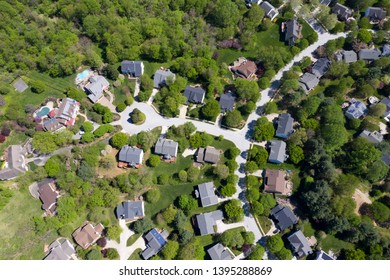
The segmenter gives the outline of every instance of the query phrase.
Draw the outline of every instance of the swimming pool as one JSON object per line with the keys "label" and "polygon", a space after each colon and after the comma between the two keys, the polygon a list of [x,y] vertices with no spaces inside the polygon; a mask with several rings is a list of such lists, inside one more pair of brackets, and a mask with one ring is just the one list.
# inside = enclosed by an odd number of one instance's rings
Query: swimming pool
{"label": "swimming pool", "polygon": [[42,107],[40,111],[35,114],[39,117],[41,117],[46,116],[50,111],[51,110],[47,107]]}
{"label": "swimming pool", "polygon": [[77,77],[78,80],[82,80],[89,76],[89,70],[84,70],[83,72],[78,74]]}

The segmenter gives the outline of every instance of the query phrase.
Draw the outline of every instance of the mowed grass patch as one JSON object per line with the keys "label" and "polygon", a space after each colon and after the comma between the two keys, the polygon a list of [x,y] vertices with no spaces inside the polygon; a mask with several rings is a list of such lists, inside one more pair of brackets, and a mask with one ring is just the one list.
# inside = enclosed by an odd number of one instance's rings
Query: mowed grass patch
{"label": "mowed grass patch", "polygon": [[134,244],[137,239],[138,241],[138,238],[143,234],[135,234],[131,236],[130,236],[127,241],[127,245],[128,247]]}
{"label": "mowed grass patch", "polygon": [[120,87],[114,88],[113,93],[115,98],[113,104],[117,106],[117,105],[126,101],[128,96],[131,94],[132,95],[134,94],[135,86],[135,80],[130,80],[126,78],[125,79],[121,85]]}
{"label": "mowed grass patch", "polygon": [[22,144],[28,137],[23,133],[19,133],[14,131],[10,134],[11,135],[7,137],[5,142],[0,144],[0,154],[3,154],[6,148],[7,148],[11,145]]}
{"label": "mowed grass patch", "polygon": [[332,250],[333,252],[337,253],[342,249],[353,249],[354,247],[354,245],[353,244],[339,239],[332,235],[327,235],[325,238],[320,241],[320,246],[325,252],[329,252],[329,250]]}
{"label": "mowed grass patch", "polygon": [[142,257],[141,259],[140,255],[142,251],[143,250],[139,248],[135,250],[128,259],[129,260],[142,260]]}

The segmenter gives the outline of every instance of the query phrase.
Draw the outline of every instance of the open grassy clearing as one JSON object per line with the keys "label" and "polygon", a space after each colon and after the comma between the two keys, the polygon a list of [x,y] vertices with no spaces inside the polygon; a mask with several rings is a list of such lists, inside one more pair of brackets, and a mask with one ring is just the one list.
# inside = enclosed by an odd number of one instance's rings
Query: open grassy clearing
{"label": "open grassy clearing", "polygon": [[320,241],[320,246],[325,252],[329,252],[327,251],[331,250],[336,253],[340,251],[342,249],[353,249],[354,247],[355,246],[351,243],[343,241],[339,239],[332,235],[327,235],[325,238]]}

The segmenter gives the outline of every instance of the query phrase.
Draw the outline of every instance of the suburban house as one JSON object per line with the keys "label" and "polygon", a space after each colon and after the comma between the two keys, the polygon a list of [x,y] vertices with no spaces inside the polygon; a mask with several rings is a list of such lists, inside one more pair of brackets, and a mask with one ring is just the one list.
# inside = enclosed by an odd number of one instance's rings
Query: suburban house
{"label": "suburban house", "polygon": [[118,167],[123,168],[127,167],[128,166],[136,168],[140,168],[142,164],[143,158],[144,153],[142,149],[131,147],[127,145],[123,146],[119,153],[118,160],[119,160],[118,165]]}
{"label": "suburban house", "polygon": [[359,137],[365,138],[366,139],[370,142],[374,144],[378,144],[382,142],[383,140],[383,135],[379,132],[377,131],[371,132],[367,130],[363,130],[360,134]]}
{"label": "suburban house", "polygon": [[313,74],[306,72],[306,73],[302,75],[299,81],[299,83],[301,87],[305,92],[307,94],[316,87],[319,83],[319,78]]}
{"label": "suburban house", "polygon": [[285,42],[287,42],[289,46],[291,46],[295,45],[296,41],[302,37],[301,30],[302,32],[302,25],[295,19],[283,23],[282,28],[283,29],[282,32],[285,32]]}
{"label": "suburban house", "polygon": [[143,75],[144,71],[144,65],[142,61],[133,61],[123,60],[121,64],[121,73],[123,74],[127,74],[133,77],[139,77]]}
{"label": "suburban house", "polygon": [[288,228],[292,226],[298,222],[297,218],[289,207],[278,204],[277,206],[273,208],[270,212],[271,217],[276,221],[276,227],[281,231],[283,231]]}
{"label": "suburban house", "polygon": [[325,252],[321,250],[316,252],[316,256],[315,260],[334,260],[334,258],[330,256],[330,255]]}
{"label": "suburban house", "polygon": [[68,239],[62,239],[58,240],[58,239],[52,243],[48,248],[49,252],[45,257],[44,260],[70,260],[70,259],[75,257],[76,252],[74,247]]}
{"label": "suburban house", "polygon": [[365,116],[368,112],[368,110],[366,106],[362,101],[352,98],[350,102],[350,105],[346,111],[345,114],[349,119],[356,118],[356,119]]}
{"label": "suburban house", "polygon": [[203,88],[199,87],[186,86],[186,87],[183,94],[185,96],[186,100],[186,104],[191,103],[198,104],[202,104],[204,101],[205,95],[205,91]]}
{"label": "suburban house", "polygon": [[329,6],[332,1],[333,0],[320,0],[320,4],[324,5]]}
{"label": "suburban house", "polygon": [[298,255],[299,257],[306,256],[312,253],[312,250],[308,242],[308,241],[302,232],[302,231],[299,230],[288,237],[288,241],[289,241],[291,246],[294,251],[294,253]]}
{"label": "suburban house", "polygon": [[213,182],[207,182],[199,185],[198,184],[198,188],[195,192],[195,196],[200,199],[200,200],[202,207],[207,207],[213,205],[218,204],[218,198],[215,193],[215,190]]}
{"label": "suburban house", "polygon": [[390,119],[390,98],[387,98],[387,97],[383,99],[382,98],[381,103],[382,103],[386,105],[386,109],[384,114],[383,117],[386,121],[389,121]]}
{"label": "suburban house", "polygon": [[216,210],[214,211],[200,214],[196,216],[197,226],[199,230],[201,236],[207,235],[210,234],[214,234],[216,231],[216,222],[223,219],[223,212],[220,210]]}
{"label": "suburban house", "polygon": [[28,170],[28,167],[25,161],[25,157],[26,153],[21,145],[11,145],[6,151],[4,157],[6,160],[4,166],[0,171],[0,180],[9,180],[13,179],[17,177],[22,173],[23,173]]}
{"label": "suburban house", "polygon": [[279,14],[277,9],[274,8],[269,2],[265,1],[263,1],[260,5],[260,6],[264,11],[265,16],[271,19],[272,22],[278,15]]}
{"label": "suburban house", "polygon": [[156,143],[155,145],[154,152],[155,154],[159,154],[163,156],[163,159],[169,160],[174,159],[176,159],[178,150],[178,143],[172,140],[163,138],[159,138]]}
{"label": "suburban house", "polygon": [[275,136],[280,138],[287,139],[295,131],[293,128],[293,124],[294,120],[289,113],[282,113],[284,114],[280,114],[277,121],[277,128]]}
{"label": "suburban house", "polygon": [[168,239],[169,233],[165,230],[164,230],[160,232],[156,229],[154,228],[148,232],[144,237],[146,245],[146,249],[141,253],[141,256],[146,260],[152,257],[158,253],[164,246],[167,242],[167,237]]}
{"label": "suburban house", "polygon": [[83,225],[74,231],[72,235],[76,243],[82,247],[84,249],[86,249],[92,245],[100,238],[104,228],[104,226],[100,223],[94,226],[91,222],[87,221],[83,223]]}
{"label": "suburban house", "polygon": [[94,103],[98,102],[103,96],[103,92],[109,88],[109,83],[103,76],[97,75],[95,76],[91,76],[89,79],[89,83],[85,85],[85,90],[86,90],[88,94],[88,98]]}
{"label": "suburban house", "polygon": [[257,70],[257,66],[254,61],[250,61],[243,57],[241,57],[236,60],[231,68],[231,70],[236,76],[245,79],[249,79],[247,80],[254,78],[256,75]]}
{"label": "suburban house", "polygon": [[214,164],[218,162],[220,158],[222,151],[215,148],[211,146],[207,146],[206,148],[199,148],[195,156],[198,163],[202,163],[206,162]]}
{"label": "suburban house", "polygon": [[55,180],[51,179],[47,179],[37,184],[39,185],[38,186],[38,191],[39,197],[43,204],[42,205],[42,209],[45,210],[46,215],[51,215],[55,214],[57,205],[57,199],[59,196],[59,194],[57,190],[56,191]]}
{"label": "suburban house", "polygon": [[366,60],[370,62],[374,61],[375,60],[379,59],[382,53],[379,49],[361,49],[358,54],[359,60]]}
{"label": "suburban house", "polygon": [[80,103],[70,98],[64,98],[61,103],[59,107],[50,111],[48,115],[49,115],[50,119],[44,122],[43,123],[43,127],[45,131],[51,131],[53,132],[65,127],[70,127],[74,125],[79,111]]}
{"label": "suburban house", "polygon": [[160,69],[156,71],[154,75],[154,88],[155,88],[159,89],[160,87],[165,85],[168,79],[172,79],[172,81],[175,81],[176,77],[177,76],[168,69],[164,70]]}
{"label": "suburban house", "polygon": [[22,78],[20,78],[13,83],[14,89],[20,93],[24,92],[28,87],[28,86],[24,81]]}
{"label": "suburban house", "polygon": [[277,170],[267,169],[265,170],[264,179],[264,190],[265,192],[278,194],[285,195],[289,195],[291,191],[287,188],[287,184],[286,175],[285,171],[281,170]]}
{"label": "suburban house", "polygon": [[269,162],[279,164],[284,163],[284,162],[288,157],[286,154],[286,143],[282,141],[274,140],[272,141],[270,141],[270,152],[268,160]]}
{"label": "suburban house", "polygon": [[126,222],[136,220],[144,217],[145,215],[144,202],[143,200],[139,200],[135,201],[125,201],[118,205],[115,210],[116,216],[118,219],[122,219],[126,221]]}
{"label": "suburban house", "polygon": [[331,62],[328,58],[320,58],[313,64],[311,72],[318,78],[321,78],[329,69]]}
{"label": "suburban house", "polygon": [[383,9],[379,7],[368,7],[365,12],[365,14],[364,16],[368,18],[371,22],[378,22],[385,19],[387,14],[387,12]]}
{"label": "suburban house", "polygon": [[336,14],[339,20],[343,21],[347,21],[353,14],[353,10],[339,3],[336,3],[334,7],[332,9],[332,13]]}
{"label": "suburban house", "polygon": [[382,52],[382,56],[390,56],[390,46],[389,44],[385,44],[383,47]]}
{"label": "suburban house", "polygon": [[349,51],[344,50],[336,54],[336,57],[337,61],[344,61],[346,63],[352,63],[357,61],[358,60],[357,53],[354,51],[353,50]]}
{"label": "suburban house", "polygon": [[219,101],[221,112],[226,112],[233,111],[234,107],[235,99],[236,99],[232,92],[228,91],[220,96],[220,100]]}
{"label": "suburban house", "polygon": [[207,252],[212,260],[234,260],[235,256],[231,250],[227,247],[223,246],[223,244],[221,243],[217,243],[217,244],[207,250]]}

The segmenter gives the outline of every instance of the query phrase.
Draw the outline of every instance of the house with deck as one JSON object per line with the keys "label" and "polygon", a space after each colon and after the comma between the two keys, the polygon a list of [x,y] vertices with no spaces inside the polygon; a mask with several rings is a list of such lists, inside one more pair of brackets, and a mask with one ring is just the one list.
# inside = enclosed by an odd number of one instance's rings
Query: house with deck
{"label": "house with deck", "polygon": [[154,84],[154,88],[158,89],[165,85],[166,85],[167,81],[169,80],[173,82],[174,82],[176,78],[176,74],[172,73],[169,69],[162,70],[164,69],[160,69],[156,71],[153,78]]}
{"label": "house with deck", "polygon": [[208,255],[210,256],[211,260],[234,260],[235,256],[233,252],[227,247],[223,246],[223,244],[222,243],[218,243],[216,244],[207,250]]}
{"label": "house with deck", "polygon": [[284,163],[285,160],[287,160],[288,156],[286,153],[286,143],[282,141],[274,140],[272,141],[270,141],[270,151],[268,160],[269,162],[279,164]]}
{"label": "house with deck", "polygon": [[216,233],[216,222],[223,219],[223,212],[220,210],[216,210],[214,211],[200,214],[196,216],[196,221],[197,227],[201,236],[212,234]]}
{"label": "house with deck", "polygon": [[196,154],[195,153],[196,162],[200,163],[204,163],[205,162],[214,164],[218,162],[222,153],[222,151],[211,146],[207,146],[206,148],[199,148]]}
{"label": "house with deck", "polygon": [[285,34],[285,42],[290,46],[294,46],[298,39],[302,38],[302,26],[296,19],[292,19],[282,24],[282,30]]}
{"label": "house with deck", "polygon": [[308,241],[302,232],[302,231],[299,230],[294,233],[288,237],[288,241],[290,242],[290,245],[297,256],[300,257],[306,256],[312,253],[312,250]]}
{"label": "house with deck", "polygon": [[146,260],[147,260],[154,256],[155,255],[160,252],[167,242],[167,237],[168,239],[169,233],[165,230],[159,231],[155,228],[154,228],[148,232],[144,237],[146,245],[146,249],[141,253],[142,258]]}
{"label": "house with deck", "polygon": [[96,103],[97,102],[104,96],[103,93],[106,89],[107,91],[109,87],[109,83],[105,78],[105,77],[98,75],[94,76],[89,77],[89,83],[86,84],[84,88],[88,94],[88,98],[90,99],[92,103]]}
{"label": "house with deck", "polygon": [[51,131],[53,132],[63,128],[70,128],[75,124],[76,118],[79,112],[80,107],[80,103],[70,98],[64,98],[61,102],[59,107],[50,111],[48,115],[50,118],[43,122],[43,129],[46,131]]}
{"label": "house with deck", "polygon": [[45,214],[48,215],[54,215],[56,212],[57,202],[58,196],[59,198],[59,193],[56,188],[55,181],[54,179],[47,179],[37,184],[39,185],[38,186],[38,191],[39,197],[42,203],[42,209],[45,210]]}
{"label": "house with deck", "polygon": [[237,61],[234,62],[232,67],[231,68],[232,73],[237,77],[238,77],[249,80],[256,78],[257,66],[255,62],[248,60],[244,57],[240,57]]}
{"label": "house with deck", "polygon": [[68,260],[77,258],[75,256],[76,252],[74,247],[71,242],[67,239],[58,239],[52,243],[48,248],[48,253],[45,257],[44,260]]}
{"label": "house with deck", "polygon": [[264,173],[264,191],[268,193],[271,193],[283,195],[289,195],[291,194],[291,190],[287,187],[286,172],[282,170],[280,170],[266,169]]}
{"label": "house with deck", "polygon": [[385,19],[387,15],[387,12],[383,9],[380,7],[368,7],[365,12],[364,18],[365,17],[367,18],[371,21],[369,22],[375,23],[379,22]]}
{"label": "house with deck", "polygon": [[156,154],[162,155],[163,159],[172,161],[176,160],[178,149],[178,143],[172,140],[163,138],[159,138],[156,143],[155,145],[154,152]]}
{"label": "house with deck", "polygon": [[289,207],[278,204],[278,205],[271,210],[270,213],[271,216],[275,222],[276,227],[281,231],[283,231],[286,229],[291,227],[298,222],[297,218]]}

